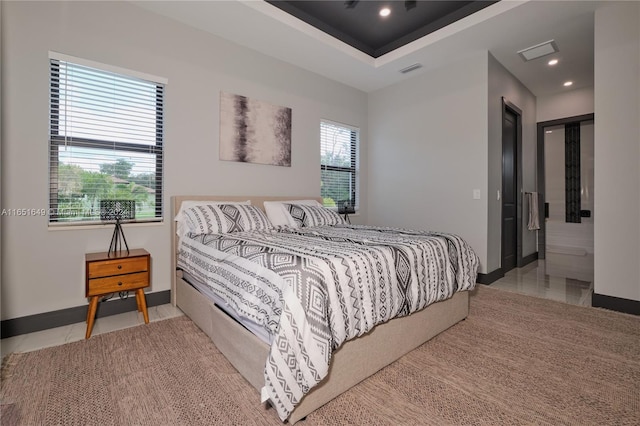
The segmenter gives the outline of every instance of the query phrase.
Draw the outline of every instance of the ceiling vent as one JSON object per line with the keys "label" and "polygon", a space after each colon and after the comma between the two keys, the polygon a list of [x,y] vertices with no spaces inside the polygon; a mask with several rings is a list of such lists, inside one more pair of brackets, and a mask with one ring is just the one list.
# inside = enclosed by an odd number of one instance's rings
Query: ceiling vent
{"label": "ceiling vent", "polygon": [[418,63],[416,63],[414,64],[409,66],[398,71],[400,72],[404,74],[405,74],[420,68],[422,67],[422,65]]}
{"label": "ceiling vent", "polygon": [[516,52],[522,57],[525,62],[554,53],[559,51],[557,46],[554,40],[550,40],[543,43],[538,44]]}

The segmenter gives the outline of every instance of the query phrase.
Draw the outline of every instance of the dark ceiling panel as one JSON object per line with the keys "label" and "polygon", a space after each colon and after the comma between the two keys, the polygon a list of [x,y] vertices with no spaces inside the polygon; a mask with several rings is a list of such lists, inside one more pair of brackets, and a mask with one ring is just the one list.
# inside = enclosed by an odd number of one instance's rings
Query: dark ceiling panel
{"label": "dark ceiling panel", "polygon": [[[464,1],[458,0],[446,1],[276,1],[267,1],[271,4],[363,52],[376,58],[480,10],[497,1]],[[379,10],[384,6],[391,8],[391,14],[386,17],[379,17]]]}

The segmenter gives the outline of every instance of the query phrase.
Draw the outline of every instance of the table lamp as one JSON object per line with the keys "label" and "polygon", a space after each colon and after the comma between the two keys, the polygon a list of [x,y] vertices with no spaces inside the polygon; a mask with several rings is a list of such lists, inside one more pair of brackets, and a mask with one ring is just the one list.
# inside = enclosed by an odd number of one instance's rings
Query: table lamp
{"label": "table lamp", "polygon": [[126,249],[128,255],[129,249],[123,231],[121,224],[124,221],[133,221],[135,218],[135,200],[100,200],[100,217],[101,221],[109,223],[115,223],[115,227],[108,253],[111,254],[122,250],[122,242],[124,242]]}

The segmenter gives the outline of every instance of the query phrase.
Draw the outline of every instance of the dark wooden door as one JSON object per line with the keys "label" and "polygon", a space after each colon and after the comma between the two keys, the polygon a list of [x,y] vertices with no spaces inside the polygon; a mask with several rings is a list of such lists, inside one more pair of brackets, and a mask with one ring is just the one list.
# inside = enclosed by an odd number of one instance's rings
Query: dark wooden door
{"label": "dark wooden door", "polygon": [[502,272],[505,273],[515,267],[517,263],[517,240],[518,236],[517,223],[517,205],[518,199],[517,176],[517,145],[517,139],[518,135],[517,128],[517,115],[509,109],[505,108],[503,126],[502,171]]}

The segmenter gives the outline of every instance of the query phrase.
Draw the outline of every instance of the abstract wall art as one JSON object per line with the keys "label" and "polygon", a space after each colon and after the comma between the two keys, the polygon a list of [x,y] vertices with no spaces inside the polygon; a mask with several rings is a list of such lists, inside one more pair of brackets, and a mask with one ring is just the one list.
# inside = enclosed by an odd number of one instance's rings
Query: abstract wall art
{"label": "abstract wall art", "polygon": [[220,92],[220,150],[219,154],[221,160],[282,166],[291,167],[291,128],[292,112],[291,108],[274,105],[266,102],[239,95]]}

